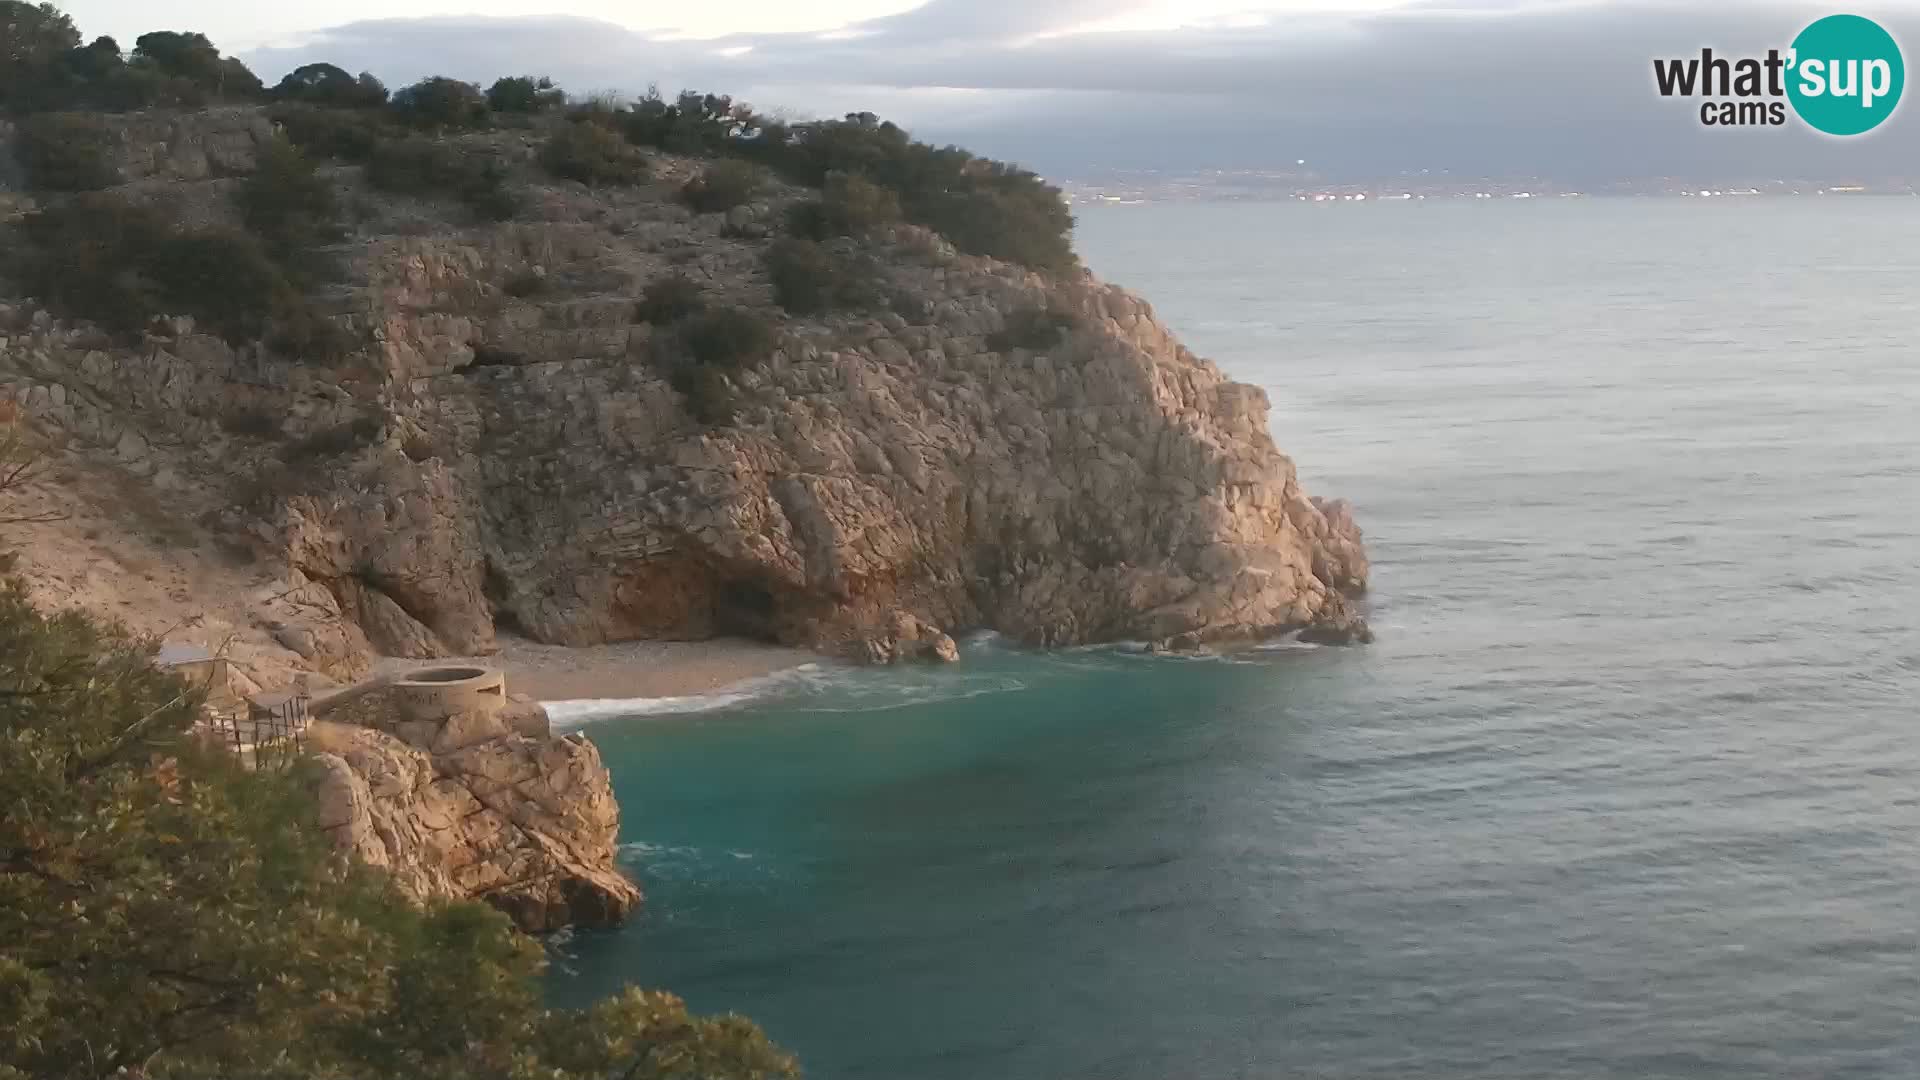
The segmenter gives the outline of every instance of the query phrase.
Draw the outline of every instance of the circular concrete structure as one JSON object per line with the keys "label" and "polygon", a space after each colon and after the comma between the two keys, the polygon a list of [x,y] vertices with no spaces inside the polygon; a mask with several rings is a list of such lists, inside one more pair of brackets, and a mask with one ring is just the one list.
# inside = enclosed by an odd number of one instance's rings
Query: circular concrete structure
{"label": "circular concrete structure", "polygon": [[467,665],[450,665],[417,669],[398,676],[390,685],[393,699],[404,719],[418,721],[443,721],[454,714],[474,712],[496,713],[507,703],[504,674],[486,667]]}

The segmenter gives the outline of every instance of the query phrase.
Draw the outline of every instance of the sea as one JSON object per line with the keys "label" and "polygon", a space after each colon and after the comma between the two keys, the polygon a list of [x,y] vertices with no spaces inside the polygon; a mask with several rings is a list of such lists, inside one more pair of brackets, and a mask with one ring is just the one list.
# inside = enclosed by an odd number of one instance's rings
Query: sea
{"label": "sea", "polygon": [[699,1010],[750,1015],[822,1080],[1092,1080],[1920,1077],[1920,198],[1538,199],[1323,205],[1193,203],[1084,208],[1077,245],[1094,271],[1143,295],[1193,349],[1272,397],[1271,431],[1312,493],[1352,500],[1372,554],[1372,647],[1319,649],[1282,641],[1217,657],[1161,657],[1122,646],[1043,653],[976,636],[955,667],[852,670],[822,663],[713,698],[559,709],[602,747],[624,811],[622,858],[649,898],[630,926],[553,942],[550,997],[580,1005],[630,982],[675,990]]}

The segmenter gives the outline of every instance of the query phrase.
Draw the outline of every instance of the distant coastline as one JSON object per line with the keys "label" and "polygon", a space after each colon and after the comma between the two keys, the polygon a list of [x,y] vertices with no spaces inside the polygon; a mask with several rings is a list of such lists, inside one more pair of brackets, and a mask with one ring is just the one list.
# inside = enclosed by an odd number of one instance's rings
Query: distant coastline
{"label": "distant coastline", "polygon": [[1904,180],[1873,183],[1822,183],[1772,180],[1756,183],[1686,185],[1676,181],[1631,185],[1614,184],[1588,189],[1535,180],[1438,181],[1426,177],[1352,184],[1317,183],[1287,174],[1221,172],[1195,175],[1119,174],[1101,179],[1066,179],[1059,183],[1075,211],[1179,202],[1260,203],[1283,202],[1320,203],[1527,200],[1578,198],[1808,198],[1873,196],[1920,197],[1920,186]]}

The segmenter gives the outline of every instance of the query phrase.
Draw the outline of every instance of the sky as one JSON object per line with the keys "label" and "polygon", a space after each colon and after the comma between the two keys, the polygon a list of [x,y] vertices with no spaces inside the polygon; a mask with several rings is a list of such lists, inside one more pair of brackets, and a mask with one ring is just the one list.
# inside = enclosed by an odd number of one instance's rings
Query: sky
{"label": "sky", "polygon": [[[1829,140],[1797,127],[1714,130],[1701,126],[1696,103],[1661,99],[1652,87],[1651,60],[1715,51],[1745,55],[1786,46],[1801,26],[1836,9],[1794,0],[1218,0],[864,0],[617,3],[612,0],[337,0],[325,5],[236,5],[226,0],[70,0],[65,6],[87,34],[110,33],[127,44],[145,29],[201,30],[269,80],[316,59],[374,73],[395,86],[435,73],[485,82],[502,73],[545,73],[573,91],[713,90],[798,119],[867,109],[902,123],[922,139],[960,144],[1064,178],[1123,169],[1185,170],[1292,167],[1297,160],[1332,181],[1425,175],[1540,177],[1576,187],[1665,175],[1724,183],[1774,177],[1834,181],[1920,176],[1920,105],[1911,102],[1871,136]],[[1920,0],[1889,0],[1846,10],[1876,18],[1901,40],[1920,43]]]}

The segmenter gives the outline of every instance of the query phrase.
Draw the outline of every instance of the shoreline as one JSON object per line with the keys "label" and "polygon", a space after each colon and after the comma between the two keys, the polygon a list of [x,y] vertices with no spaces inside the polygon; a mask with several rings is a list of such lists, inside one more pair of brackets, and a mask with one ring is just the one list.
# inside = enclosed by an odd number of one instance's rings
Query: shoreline
{"label": "shoreline", "polygon": [[498,668],[505,676],[509,694],[525,694],[543,703],[560,701],[689,697],[717,692],[751,680],[825,659],[812,651],[731,638],[692,642],[639,641],[577,647],[544,644],[502,634],[494,654],[427,661],[384,658],[374,669],[381,674],[440,664],[470,663]]}

